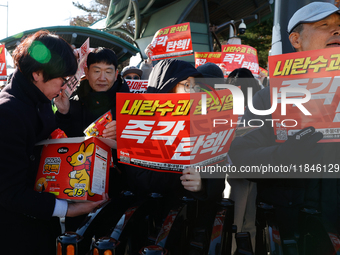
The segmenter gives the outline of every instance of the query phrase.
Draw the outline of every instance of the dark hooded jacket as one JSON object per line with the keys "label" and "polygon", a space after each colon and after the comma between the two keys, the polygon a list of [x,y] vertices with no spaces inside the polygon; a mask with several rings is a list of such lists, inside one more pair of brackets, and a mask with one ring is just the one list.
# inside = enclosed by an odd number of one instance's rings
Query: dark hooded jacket
{"label": "dark hooded jacket", "polygon": [[[129,187],[136,193],[140,194],[141,193],[148,194],[154,192],[165,195],[184,196],[182,195],[191,196],[200,200],[216,200],[221,199],[224,186],[224,179],[215,180],[213,179],[202,179],[202,185],[203,189],[199,192],[190,192],[184,189],[181,183],[180,176],[182,175],[175,173],[170,173],[158,172],[132,166],[126,166]],[[167,59],[161,61],[155,65],[149,77],[149,81],[147,91],[147,93],[168,93],[180,82],[190,77],[200,77],[201,75],[190,63],[175,59]]]}

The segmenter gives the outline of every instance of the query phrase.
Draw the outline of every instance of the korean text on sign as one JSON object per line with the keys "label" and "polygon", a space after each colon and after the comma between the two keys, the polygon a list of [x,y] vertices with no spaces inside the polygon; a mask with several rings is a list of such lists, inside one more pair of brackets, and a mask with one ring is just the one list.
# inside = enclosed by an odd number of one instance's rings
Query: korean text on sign
{"label": "korean text on sign", "polygon": [[190,27],[190,23],[184,23],[182,24],[178,24],[168,27],[161,29],[157,31],[151,43],[151,52],[150,57],[152,60],[156,60],[175,57],[182,56],[192,55],[193,54],[191,34]]}
{"label": "korean text on sign", "polygon": [[157,171],[176,172],[181,172],[187,165],[204,164],[211,164],[223,160],[227,153],[233,136],[235,127],[225,126],[214,127],[213,122],[214,118],[228,118],[237,123],[237,116],[232,116],[232,96],[229,90],[216,91],[217,100],[207,97],[206,104],[208,115],[202,115],[202,107],[201,93],[167,94],[130,94],[120,93],[117,99],[117,133],[122,135],[117,137],[117,152],[121,162],[134,165],[140,166]]}
{"label": "korean text on sign", "polygon": [[258,58],[256,49],[250,46],[246,45],[222,45],[222,63],[224,63],[226,67],[228,73],[229,73],[238,68],[246,68],[250,70],[254,75],[258,75],[259,73],[259,69]]}
{"label": "korean text on sign", "polygon": [[[271,94],[272,100],[277,97],[278,104],[276,110],[272,115],[272,119],[291,119],[289,126],[279,122],[275,124],[274,129],[277,142],[284,142],[291,135],[308,126],[313,126],[317,131],[322,132],[324,136],[321,142],[335,142],[340,141],[340,93],[339,89],[340,83],[340,52],[336,52],[336,48],[329,49],[317,50],[273,56],[269,58],[270,87],[272,88]],[[284,87],[287,91],[301,88],[307,90],[310,94],[311,98],[302,105],[310,115],[303,112],[300,108],[293,104],[286,104],[282,105],[282,100],[297,99],[303,100],[307,96],[303,93],[285,93],[283,98],[282,90]],[[286,111],[285,115],[282,114],[282,108]]]}

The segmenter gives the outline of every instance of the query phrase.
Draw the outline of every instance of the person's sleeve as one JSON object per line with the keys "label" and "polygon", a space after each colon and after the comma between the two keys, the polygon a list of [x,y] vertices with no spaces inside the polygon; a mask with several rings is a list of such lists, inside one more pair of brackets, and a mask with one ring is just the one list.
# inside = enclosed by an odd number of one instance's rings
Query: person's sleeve
{"label": "person's sleeve", "polygon": [[63,114],[58,111],[55,114],[56,121],[57,125],[57,127],[64,131],[68,138],[69,137],[75,137],[84,136],[83,129],[82,130],[83,120],[82,122],[83,114],[82,105],[80,101],[76,100],[70,99],[70,106],[69,111],[67,114]]}
{"label": "person's sleeve", "polygon": [[217,178],[211,179],[213,178],[209,179],[202,179],[202,187],[201,191],[197,192],[190,192],[191,195],[196,199],[202,201],[220,201],[223,195],[223,193],[225,186],[225,179],[223,178]]}
{"label": "person's sleeve", "polygon": [[58,111],[56,111],[55,115],[57,124],[60,129],[61,127],[62,131],[64,127],[69,125],[69,124],[71,120],[71,115],[69,111],[67,114],[63,114]]}
{"label": "person's sleeve", "polygon": [[146,61],[143,61],[140,68],[143,72],[141,79],[142,80],[148,80],[150,74],[153,68],[152,62],[151,64],[146,63]]}
{"label": "person's sleeve", "polygon": [[67,201],[58,199],[56,199],[56,201],[54,209],[52,216],[57,217],[65,217],[67,212],[68,206],[68,205]]}
{"label": "person's sleeve", "polygon": [[[256,119],[263,121],[263,127],[256,128],[241,136],[234,139],[228,153],[234,165],[239,166],[243,165],[243,166],[267,164],[275,164],[273,156],[278,146],[275,142],[274,130],[273,130],[271,121],[264,121],[267,119],[271,119],[271,115],[259,116],[260,115],[255,115],[247,108],[241,122],[245,123],[247,125],[248,121]],[[257,92],[253,98],[253,105],[256,110],[268,110],[271,106],[269,86],[264,89]],[[254,121],[252,121],[252,125],[258,125]],[[261,125],[260,121],[258,124]]]}
{"label": "person's sleeve", "polygon": [[265,164],[269,164],[274,165],[275,163],[274,158],[274,154],[277,149],[278,145],[273,141],[271,133],[267,128],[263,127],[251,131],[245,135],[240,137],[236,137],[233,141],[230,147],[229,155],[233,164],[237,166],[248,166]]}

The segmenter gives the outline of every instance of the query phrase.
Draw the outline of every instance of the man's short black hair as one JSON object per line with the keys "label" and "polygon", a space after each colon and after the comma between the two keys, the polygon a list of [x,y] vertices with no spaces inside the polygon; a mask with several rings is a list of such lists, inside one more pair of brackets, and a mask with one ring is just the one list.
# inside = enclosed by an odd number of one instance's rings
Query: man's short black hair
{"label": "man's short black hair", "polygon": [[32,72],[43,71],[44,82],[55,78],[71,76],[75,74],[78,68],[77,61],[72,48],[64,39],[45,30],[41,30],[28,36],[17,46],[12,55],[15,66],[21,71],[28,80],[33,81]]}
{"label": "man's short black hair", "polygon": [[114,51],[110,49],[101,47],[97,48],[88,54],[87,61],[87,66],[89,69],[91,64],[100,63],[105,63],[109,65],[114,65],[116,70],[117,70],[118,63],[118,59]]}

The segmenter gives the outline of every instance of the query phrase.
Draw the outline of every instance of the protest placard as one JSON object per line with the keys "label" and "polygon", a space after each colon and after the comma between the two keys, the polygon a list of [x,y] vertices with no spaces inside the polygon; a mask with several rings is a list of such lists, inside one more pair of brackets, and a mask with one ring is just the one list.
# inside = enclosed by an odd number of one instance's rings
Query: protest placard
{"label": "protest placard", "polygon": [[252,47],[247,45],[236,44],[234,45],[228,44],[226,45],[222,45],[222,57],[221,55],[222,60],[221,62],[225,64],[226,72],[229,73],[238,68],[246,68],[250,70],[253,74],[257,76],[259,73],[259,66],[258,62],[257,51],[256,49]]}
{"label": "protest placard", "polygon": [[222,54],[221,52],[195,52],[195,68],[209,62],[217,64],[217,65],[222,63],[222,62],[221,58]]}
{"label": "protest placard", "polygon": [[67,97],[70,97],[79,82],[81,77],[84,73],[84,69],[86,65],[86,62],[87,56],[90,51],[90,38],[87,38],[87,39],[80,48],[75,51],[78,53],[78,69],[75,75],[70,78],[67,82],[66,84],[67,86],[65,90]]}
{"label": "protest placard", "polygon": [[126,79],[126,81],[129,87],[131,93],[145,93],[148,85],[148,80],[136,80]]}
{"label": "protest placard", "polygon": [[[340,92],[338,88],[340,85],[340,52],[337,54],[337,48],[299,52],[272,56],[269,57],[269,69],[272,107],[276,106],[275,101],[277,98],[277,108],[272,114],[272,118],[277,120],[274,125],[274,130],[277,142],[284,142],[287,138],[305,127],[312,126],[318,131],[322,132],[324,136],[321,142],[336,142],[340,141]],[[310,92],[310,99],[307,97]],[[301,92],[294,91],[294,89]]]}
{"label": "protest placard", "polygon": [[268,71],[265,69],[261,67],[259,67],[259,72],[261,72],[264,76],[268,76]]}
{"label": "protest placard", "polygon": [[187,56],[193,54],[190,24],[189,22],[187,23],[178,24],[163,28],[157,31],[150,45],[150,55],[149,57],[153,60],[157,60],[176,57]]}
{"label": "protest placard", "polygon": [[[226,158],[237,124],[238,115],[233,115],[232,111],[233,105],[233,96],[229,90],[220,90],[207,93],[184,93],[134,94],[120,93],[117,97],[117,135],[117,154],[120,162],[145,168],[156,171],[181,173],[184,168],[188,166],[209,165],[222,161]],[[215,125],[215,119],[222,120],[225,125]],[[202,110],[204,103],[207,114]]]}

